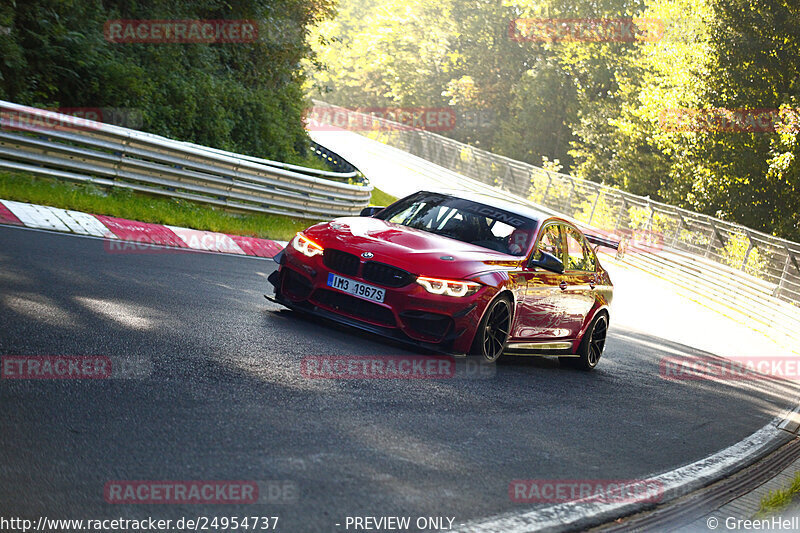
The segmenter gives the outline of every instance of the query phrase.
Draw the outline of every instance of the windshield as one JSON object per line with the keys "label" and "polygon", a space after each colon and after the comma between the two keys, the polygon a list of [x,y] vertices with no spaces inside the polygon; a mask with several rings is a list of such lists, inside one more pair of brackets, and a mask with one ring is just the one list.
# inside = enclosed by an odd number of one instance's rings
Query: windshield
{"label": "windshield", "polygon": [[463,199],[438,194],[422,193],[410,197],[388,208],[375,217],[379,219],[444,236],[499,252],[517,256],[526,255],[537,222],[532,219],[491,206]]}

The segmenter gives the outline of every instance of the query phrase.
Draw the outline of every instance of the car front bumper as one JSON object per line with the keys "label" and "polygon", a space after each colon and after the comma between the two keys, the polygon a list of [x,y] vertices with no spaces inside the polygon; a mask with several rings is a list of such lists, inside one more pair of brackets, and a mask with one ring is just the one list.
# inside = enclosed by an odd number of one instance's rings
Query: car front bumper
{"label": "car front bumper", "polygon": [[[326,267],[320,255],[310,258],[288,248],[275,258],[280,264],[279,270],[269,277],[275,288],[275,301],[292,309],[307,312],[384,336],[436,351],[460,354],[468,353],[482,315],[494,292],[491,287],[483,286],[474,294],[462,297],[433,294],[414,281],[400,287],[386,287],[356,275],[348,275]],[[331,273],[384,289],[385,293],[384,301],[380,303],[357,297],[328,286],[328,275]]]}

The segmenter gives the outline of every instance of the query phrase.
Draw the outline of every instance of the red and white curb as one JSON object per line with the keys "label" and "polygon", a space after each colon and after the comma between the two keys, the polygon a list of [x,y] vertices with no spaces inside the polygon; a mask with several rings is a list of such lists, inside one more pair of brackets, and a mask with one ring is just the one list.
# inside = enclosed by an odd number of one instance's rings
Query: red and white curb
{"label": "red and white curb", "polygon": [[[23,226],[30,228],[62,232],[108,239],[140,245],[150,245],[269,258],[273,257],[286,246],[286,242],[213,232],[135,221],[103,215],[94,215],[76,211],[0,199],[0,224]],[[122,244],[112,246],[120,251],[127,250]]]}

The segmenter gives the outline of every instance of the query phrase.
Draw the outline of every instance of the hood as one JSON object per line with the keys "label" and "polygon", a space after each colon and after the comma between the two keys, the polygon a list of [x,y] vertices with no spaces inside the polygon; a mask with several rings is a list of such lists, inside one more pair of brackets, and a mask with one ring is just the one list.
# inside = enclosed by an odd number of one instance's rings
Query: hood
{"label": "hood", "polygon": [[491,270],[506,270],[519,267],[522,258],[495,251],[446,237],[369,217],[346,217],[313,226],[303,233],[325,248],[332,248],[358,255],[366,251],[374,254],[371,260],[389,264],[418,275],[456,279],[460,279]]}

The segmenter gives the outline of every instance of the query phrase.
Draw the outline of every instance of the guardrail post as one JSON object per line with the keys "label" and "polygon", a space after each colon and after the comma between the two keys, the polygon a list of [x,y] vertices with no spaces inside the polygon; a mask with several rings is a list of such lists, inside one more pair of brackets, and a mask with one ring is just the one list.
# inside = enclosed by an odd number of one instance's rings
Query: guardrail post
{"label": "guardrail post", "polygon": [[674,231],[671,247],[673,248],[677,248],[677,244],[680,232],[684,224],[684,220],[680,213],[676,211],[675,215],[676,214],[678,221],[675,232]]}
{"label": "guardrail post", "polygon": [[615,225],[615,231],[619,229],[623,213],[627,214],[628,210],[628,204],[626,199],[624,195],[619,195],[620,199],[622,202],[622,207],[619,212]]}
{"label": "guardrail post", "polygon": [[432,143],[429,137],[421,133],[415,134],[415,136],[419,139],[420,145],[424,147],[423,151],[425,155],[422,158],[433,161],[436,160],[441,161],[445,156],[449,147],[441,145],[436,143]]}
{"label": "guardrail post", "polygon": [[430,160],[436,159],[441,151],[441,147],[437,145],[436,153],[434,153],[425,136],[413,133],[414,132],[404,132],[403,135],[408,136],[410,135],[411,142],[409,144],[418,146],[417,155],[420,157]]}
{"label": "guardrail post", "polygon": [[478,170],[477,158],[470,158],[465,169],[465,173],[470,177],[478,179],[481,175],[479,169]]}
{"label": "guardrail post", "polygon": [[515,194],[519,194],[519,193],[516,187],[516,183],[514,175],[510,166],[508,165],[504,165],[505,169],[502,180],[504,184],[508,183],[507,189]]}
{"label": "guardrail post", "polygon": [[704,257],[708,257],[713,246],[715,237],[719,240],[721,245],[724,245],[725,241],[711,218],[707,219],[712,230],[708,245],[705,252]]}
{"label": "guardrail post", "polygon": [[[797,259],[787,245],[784,246],[787,252],[787,261],[783,272],[781,277],[780,284],[781,291],[785,283],[786,279],[789,275],[789,271],[788,264],[790,260],[794,266],[796,271],[800,274],[800,265],[798,265]],[[796,303],[798,299],[790,297],[790,300]]]}
{"label": "guardrail post", "polygon": [[786,245],[787,253],[793,264],[794,265],[796,270],[800,273],[800,266],[797,261],[791,250]]}
{"label": "guardrail post", "polygon": [[[400,132],[401,140],[398,144],[402,145],[406,151],[419,156],[424,153],[424,145],[421,136],[412,136],[406,140],[407,132]],[[387,131],[387,141],[392,139]],[[389,141],[387,144],[391,144]]]}
{"label": "guardrail post", "polygon": [[571,178],[570,181],[571,188],[566,200],[565,211],[569,208],[571,208],[571,200],[575,190],[575,181]]}
{"label": "guardrail post", "polygon": [[772,295],[778,299],[781,295],[785,282],[785,280],[788,275],[789,266],[791,259],[791,252],[787,247],[787,255],[782,272],[781,276],[775,290]]}
{"label": "guardrail post", "polygon": [[391,139],[393,135],[399,138],[399,145],[408,147],[403,147],[403,149],[414,155],[424,158],[429,157],[435,157],[435,155],[429,153],[427,143],[424,142],[424,138],[420,135],[417,135],[412,132],[401,131],[399,132],[391,132],[387,133],[387,138]]}
{"label": "guardrail post", "polygon": [[745,270],[749,256],[753,247],[753,242],[749,231],[744,231],[748,239],[748,247],[745,253],[744,257],[740,266],[740,270]]}
{"label": "guardrail post", "polygon": [[600,197],[602,193],[602,190],[598,187],[596,191],[597,196],[596,196],[590,215],[589,219],[587,223],[590,227],[595,213],[596,208],[599,202]]}
{"label": "guardrail post", "polygon": [[549,171],[547,172],[548,182],[548,183],[543,196],[542,199],[542,205],[546,205],[546,201],[552,182],[552,177]]}
{"label": "guardrail post", "polygon": [[459,168],[460,166],[461,152],[458,148],[454,146],[453,149],[453,154],[450,165],[450,168]]}

